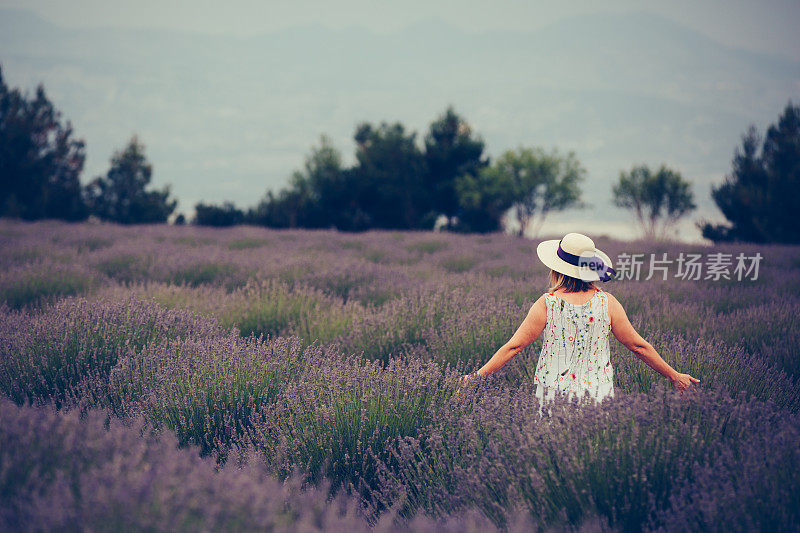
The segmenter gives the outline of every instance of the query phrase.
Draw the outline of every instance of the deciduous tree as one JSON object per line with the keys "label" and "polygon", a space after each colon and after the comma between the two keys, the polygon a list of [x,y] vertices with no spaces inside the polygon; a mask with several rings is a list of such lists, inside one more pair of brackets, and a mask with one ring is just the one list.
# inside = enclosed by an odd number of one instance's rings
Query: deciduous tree
{"label": "deciduous tree", "polygon": [[683,179],[680,173],[663,165],[654,173],[647,165],[637,165],[628,172],[620,172],[619,180],[613,187],[613,201],[616,206],[632,210],[645,238],[657,240],[666,238],[669,230],[682,217],[696,208],[689,183]]}
{"label": "deciduous tree", "polygon": [[568,208],[581,206],[579,184],[583,179],[585,172],[573,152],[563,156],[555,149],[548,153],[540,148],[525,148],[521,147],[516,150],[509,150],[502,154],[494,163],[495,173],[503,176],[512,189],[513,200],[512,209],[519,227],[517,231],[519,236],[524,235],[526,230],[537,236],[548,214]]}

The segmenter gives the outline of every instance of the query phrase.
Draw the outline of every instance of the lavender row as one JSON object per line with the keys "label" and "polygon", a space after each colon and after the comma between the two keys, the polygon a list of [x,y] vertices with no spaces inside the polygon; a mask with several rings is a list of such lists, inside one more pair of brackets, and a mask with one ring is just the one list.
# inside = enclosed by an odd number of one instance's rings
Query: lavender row
{"label": "lavender row", "polygon": [[[396,532],[410,530],[427,532],[472,530],[499,531],[488,519],[475,510],[442,520],[418,515],[410,521],[402,520],[393,511],[374,524],[368,521],[357,499],[349,498],[342,492],[329,499],[325,481],[318,488],[305,485],[297,472],[282,482],[274,478],[254,459],[220,469],[192,449],[178,450],[175,436],[168,432],[155,433],[137,420],[124,425],[112,418],[106,429],[107,419],[102,412],[90,411],[81,419],[76,412],[59,414],[50,409],[20,408],[5,400],[0,400],[0,488],[0,529],[5,531],[126,530],[165,531],[309,531]],[[530,522],[525,513],[519,512],[515,531],[525,531]]]}
{"label": "lavender row", "polygon": [[617,530],[700,531],[792,531],[800,527],[800,511],[794,503],[800,487],[800,424],[797,415],[777,411],[768,403],[738,398],[713,390],[698,391],[690,400],[660,386],[651,394],[622,394],[598,404],[587,398],[580,401],[559,398],[543,410],[528,387],[508,388],[490,382],[447,409],[439,410],[420,436],[401,439],[394,450],[394,464],[380,463],[380,491],[372,494],[371,502],[401,504],[401,514],[423,511],[434,516],[448,516],[476,505],[497,524],[503,524],[510,509],[527,508],[540,528],[576,526],[597,515]]}
{"label": "lavender row", "polygon": [[[150,282],[194,288],[218,287],[228,293],[255,282],[277,281],[302,291],[311,288],[337,300],[340,307],[352,302],[380,307],[400,298],[455,288],[467,289],[488,300],[508,299],[525,308],[544,290],[544,268],[536,259],[534,242],[503,235],[483,236],[441,235],[426,233],[371,232],[354,236],[327,231],[274,231],[247,227],[227,229],[144,226],[134,228],[50,223],[22,224],[4,221],[0,225],[0,298],[13,308],[44,305],[66,295],[93,294],[99,288]],[[712,335],[731,343],[744,342],[750,352],[758,351],[792,375],[798,375],[798,358],[792,356],[791,347],[798,343],[796,322],[800,279],[800,254],[796,248],[780,246],[727,245],[713,248],[719,251],[764,255],[758,282],[661,280],[613,282],[607,287],[624,302],[632,319],[650,319],[657,325],[682,332],[687,338]],[[703,247],[677,244],[621,243],[600,237],[596,242],[612,256],[640,252],[660,253],[709,252]],[[749,318],[731,313],[758,307]],[[718,314],[726,315],[724,320],[708,320]],[[748,328],[747,335],[738,334],[742,325]],[[696,331],[697,324],[705,326],[705,331]],[[778,305],[787,308],[776,313]]]}

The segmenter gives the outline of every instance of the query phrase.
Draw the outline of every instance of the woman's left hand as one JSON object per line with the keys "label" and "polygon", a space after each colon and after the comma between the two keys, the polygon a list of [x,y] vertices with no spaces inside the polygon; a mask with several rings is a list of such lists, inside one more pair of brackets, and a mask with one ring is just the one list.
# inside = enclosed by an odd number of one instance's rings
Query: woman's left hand
{"label": "woman's left hand", "polygon": [[461,381],[462,384],[468,383],[472,381],[474,381],[482,377],[484,377],[484,374],[481,374],[480,371],[476,371],[469,374],[462,376]]}
{"label": "woman's left hand", "polygon": [[678,373],[676,377],[672,380],[672,384],[674,388],[680,392],[681,396],[683,396],[685,391],[693,391],[693,383],[698,383],[701,381],[698,379],[693,377],[688,374]]}

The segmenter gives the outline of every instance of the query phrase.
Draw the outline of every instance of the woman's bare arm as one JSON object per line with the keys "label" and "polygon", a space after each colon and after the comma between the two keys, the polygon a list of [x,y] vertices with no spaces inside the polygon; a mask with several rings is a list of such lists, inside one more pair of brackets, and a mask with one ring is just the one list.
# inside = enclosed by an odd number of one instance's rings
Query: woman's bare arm
{"label": "woman's bare arm", "polygon": [[699,382],[699,380],[688,375],[679,373],[668,364],[657,352],[652,345],[639,335],[635,330],[629,320],[623,307],[611,293],[606,293],[609,297],[609,317],[611,321],[612,332],[619,341],[649,366],[671,381],[674,386],[682,392],[690,387],[692,382]]}
{"label": "woman's bare arm", "polygon": [[501,347],[497,351],[478,371],[481,376],[485,376],[498,370],[514,357],[520,351],[537,339],[541,334],[545,326],[547,317],[546,302],[543,294],[531,307],[526,317],[511,338]]}

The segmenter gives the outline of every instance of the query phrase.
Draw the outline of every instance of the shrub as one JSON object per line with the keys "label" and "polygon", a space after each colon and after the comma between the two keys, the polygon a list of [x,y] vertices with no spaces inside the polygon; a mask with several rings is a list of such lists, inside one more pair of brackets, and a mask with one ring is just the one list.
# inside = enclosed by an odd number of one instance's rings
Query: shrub
{"label": "shrub", "polygon": [[141,349],[148,343],[193,335],[207,335],[220,331],[214,321],[200,318],[188,312],[168,311],[155,304],[136,301],[94,303],[83,299],[69,299],[61,302],[39,314],[25,313],[7,313],[0,321],[0,391],[18,403],[39,404],[52,401],[56,406],[78,402],[91,404],[108,405],[107,383],[109,374],[120,358]]}
{"label": "shrub", "polygon": [[21,309],[27,307],[41,307],[53,302],[61,297],[84,294],[90,291],[96,284],[93,276],[83,268],[77,266],[46,263],[34,263],[12,269],[0,273],[0,300],[6,303],[11,309]]}

